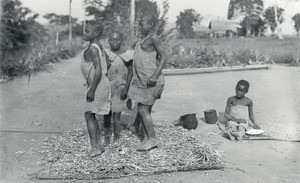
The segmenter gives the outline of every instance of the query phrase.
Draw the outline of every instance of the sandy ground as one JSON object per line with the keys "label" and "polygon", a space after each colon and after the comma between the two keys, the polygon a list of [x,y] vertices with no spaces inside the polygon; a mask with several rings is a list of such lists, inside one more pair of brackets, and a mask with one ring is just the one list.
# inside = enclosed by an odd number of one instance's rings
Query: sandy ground
{"label": "sandy ground", "polygon": [[[256,118],[266,132],[277,137],[288,139],[300,139],[300,116],[299,112],[300,106],[300,68],[280,66],[272,66],[271,70],[245,71],[165,77],[166,87],[161,100],[157,101],[153,109],[153,120],[166,120],[167,127],[181,115],[188,113],[196,113],[199,120],[199,125],[195,132],[205,141],[219,144],[218,150],[226,162],[226,170],[218,171],[201,171],[174,173],[143,177],[135,177],[113,180],[84,181],[87,182],[171,182],[183,182],[187,183],[206,182],[219,183],[230,182],[247,182],[251,183],[278,182],[297,182],[300,178],[300,143],[272,141],[254,141],[232,142],[222,137],[216,125],[209,125],[202,121],[204,115],[202,111],[212,108],[217,110],[220,115],[224,112],[225,104],[228,97],[234,94],[235,83],[240,79],[247,79],[250,83],[250,88],[248,96],[253,99]],[[30,148],[36,148],[42,138],[50,135],[55,132],[63,132],[85,126],[82,106],[85,96],[84,82],[79,67],[79,57],[54,65],[46,72],[41,72],[32,76],[28,86],[28,77],[17,78],[10,82],[0,85],[1,130],[0,134],[1,150],[1,182],[64,182],[60,180],[50,180],[46,181],[36,180],[29,180],[27,174],[34,172],[41,167],[38,157],[29,153]]]}

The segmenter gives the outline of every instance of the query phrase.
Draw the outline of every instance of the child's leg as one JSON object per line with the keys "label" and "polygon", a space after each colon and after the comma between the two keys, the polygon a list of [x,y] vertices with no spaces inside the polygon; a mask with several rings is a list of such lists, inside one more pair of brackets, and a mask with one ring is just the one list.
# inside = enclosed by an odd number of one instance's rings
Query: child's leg
{"label": "child's leg", "polygon": [[104,134],[105,138],[104,140],[104,144],[107,145],[110,143],[110,139],[112,134],[111,125],[111,119],[112,113],[111,110],[109,114],[104,116]]}
{"label": "child's leg", "polygon": [[95,114],[94,114],[90,112],[85,112],[85,117],[87,125],[87,129],[89,134],[91,146],[91,150],[89,154],[89,156],[93,157],[97,156],[101,154],[105,151],[103,146],[100,141],[100,136],[99,125],[95,117]]}
{"label": "child's leg", "polygon": [[242,126],[238,126],[237,132],[232,132],[232,135],[236,137],[236,140],[241,141],[242,139],[245,134],[246,129]]}
{"label": "child's leg", "polygon": [[137,135],[139,131],[139,129],[141,122],[142,119],[140,114],[138,110],[137,113],[137,114],[134,122],[132,126],[134,126],[135,132]]}
{"label": "child's leg", "polygon": [[145,134],[144,126],[141,124],[143,124],[142,122],[143,120],[141,115],[138,111],[137,114],[134,124],[133,123],[135,133],[138,138],[142,141],[144,140]]}
{"label": "child's leg", "polygon": [[235,137],[232,133],[237,131],[237,126],[233,125],[229,127],[231,128],[228,130],[228,135],[230,139],[230,140],[234,141],[235,139]]}
{"label": "child's leg", "polygon": [[120,137],[121,125],[120,126],[121,121],[120,120],[121,116],[121,112],[115,112],[117,113],[113,113],[113,124],[114,138],[114,142],[117,142],[118,141]]}
{"label": "child's leg", "polygon": [[152,106],[144,105],[139,103],[138,106],[138,110],[142,118],[142,123],[145,130],[145,134],[148,139],[144,139],[148,141],[140,147],[139,150],[148,150],[152,148],[157,146],[157,145],[154,128],[153,127],[153,121],[151,115],[151,110]]}

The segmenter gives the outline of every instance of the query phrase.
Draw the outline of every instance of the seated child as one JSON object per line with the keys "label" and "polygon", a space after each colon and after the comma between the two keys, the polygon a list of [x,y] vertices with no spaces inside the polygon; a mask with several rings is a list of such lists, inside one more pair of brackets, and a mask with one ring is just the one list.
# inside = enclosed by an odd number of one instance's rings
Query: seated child
{"label": "seated child", "polygon": [[[110,62],[111,63],[108,72],[108,78],[110,82],[111,88],[111,98],[112,106],[110,116],[111,119],[111,113],[113,118],[113,122],[114,142],[118,141],[120,136],[121,124],[121,112],[128,110],[127,105],[128,100],[127,95],[132,77],[132,64],[133,56],[134,52],[129,50],[125,50],[121,47],[123,43],[123,35],[119,32],[115,31],[110,34],[108,39],[110,47],[110,49],[106,49],[105,51]],[[105,144],[109,144],[111,135],[110,125],[111,121],[109,119],[104,125],[105,140]]]}
{"label": "seated child", "polygon": [[260,128],[258,124],[256,123],[253,112],[253,101],[249,98],[244,95],[248,92],[249,87],[249,83],[245,80],[240,80],[237,84],[235,89],[236,91],[236,95],[231,97],[227,100],[227,103],[225,111],[225,118],[230,121],[228,121],[226,125],[230,128],[228,132],[228,133],[230,140],[242,140],[243,137],[251,122],[254,124],[254,128],[258,129]]}
{"label": "seated child", "polygon": [[89,138],[90,136],[91,150],[88,156],[93,157],[101,154],[104,152],[104,148],[100,140],[100,131],[96,115],[104,115],[104,118],[107,118],[107,114],[109,114],[110,106],[110,86],[109,81],[106,75],[107,73],[107,62],[104,51],[101,44],[99,43],[100,37],[103,31],[103,27],[95,21],[91,21],[87,23],[86,28],[84,32],[83,39],[89,42],[89,46],[84,52],[82,57],[81,68],[82,73],[86,81],[87,88],[85,110],[85,116]]}

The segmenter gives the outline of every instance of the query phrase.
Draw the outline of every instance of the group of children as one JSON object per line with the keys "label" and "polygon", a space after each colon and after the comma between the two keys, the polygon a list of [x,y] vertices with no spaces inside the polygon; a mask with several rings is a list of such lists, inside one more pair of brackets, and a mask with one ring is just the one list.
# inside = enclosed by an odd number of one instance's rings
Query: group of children
{"label": "group of children", "polygon": [[[137,102],[137,113],[134,125],[137,133],[142,130],[143,140],[137,150],[148,150],[158,145],[156,140],[151,113],[152,106],[163,91],[164,81],[162,70],[166,62],[166,55],[161,46],[158,38],[155,33],[156,21],[155,14],[148,12],[144,12],[139,21],[139,27],[141,38],[135,45],[135,51],[123,50],[123,35],[117,31],[110,33],[108,41],[111,49],[104,49],[100,43],[100,38],[103,31],[102,25],[94,21],[89,21],[85,28],[83,39],[89,42],[89,46],[84,52],[81,64],[81,69],[86,82],[87,87],[85,117],[91,144],[91,149],[89,156],[93,157],[99,155],[105,151],[100,139],[99,125],[97,121],[98,114],[103,116],[104,125],[105,145],[109,144],[113,129],[115,143],[120,137],[120,122],[121,112],[131,109],[133,100]],[[113,128],[111,128],[111,121],[113,121]]]}
{"label": "group of children", "polygon": [[[164,79],[162,74],[162,70],[166,62],[166,55],[160,44],[158,36],[155,34],[156,18],[152,12],[144,12],[139,21],[140,40],[136,42],[134,51],[122,49],[123,41],[123,35],[117,31],[110,33],[108,41],[111,49],[104,49],[100,43],[100,38],[103,31],[103,26],[97,22],[93,21],[89,21],[85,28],[83,39],[89,42],[89,46],[85,51],[82,58],[81,67],[82,73],[86,81],[87,88],[85,116],[89,137],[90,137],[91,149],[89,156],[93,157],[102,154],[105,150],[100,140],[100,136],[99,125],[97,121],[98,115],[102,115],[104,123],[105,145],[109,144],[113,129],[115,143],[120,137],[120,122],[121,112],[131,109],[133,100],[137,102],[137,113],[136,118],[133,124],[136,133],[140,135],[142,141],[137,150],[148,150],[158,145],[155,135],[151,113],[152,106],[162,93],[164,86]],[[233,141],[235,139],[240,140],[248,127],[249,119],[258,127],[253,116],[252,103],[251,99],[244,96],[248,91],[249,85],[247,81],[241,80],[236,87],[236,96],[229,98],[226,107],[226,118],[229,120],[228,125],[232,126],[229,136]],[[113,128],[111,126],[111,121],[113,121]]]}

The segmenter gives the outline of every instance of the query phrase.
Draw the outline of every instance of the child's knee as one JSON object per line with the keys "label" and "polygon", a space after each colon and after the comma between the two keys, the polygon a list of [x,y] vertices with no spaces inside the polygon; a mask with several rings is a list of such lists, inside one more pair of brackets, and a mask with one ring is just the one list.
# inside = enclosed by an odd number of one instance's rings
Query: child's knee
{"label": "child's knee", "polygon": [[238,132],[241,134],[245,134],[246,130],[243,126],[239,126],[238,128]]}
{"label": "child's knee", "polygon": [[139,105],[138,107],[138,111],[141,115],[145,115],[145,114],[149,113],[149,107],[144,105]]}
{"label": "child's knee", "polygon": [[233,125],[230,125],[229,127],[231,131],[238,131],[237,126]]}
{"label": "child's knee", "polygon": [[87,111],[87,113],[86,111],[84,115],[86,120],[89,120],[92,116],[93,118],[93,113],[91,111]]}

